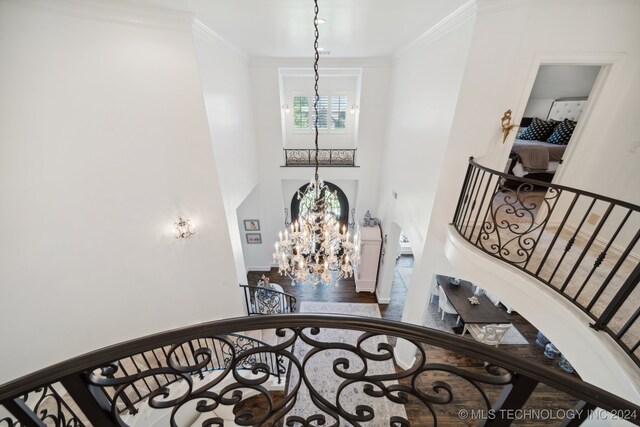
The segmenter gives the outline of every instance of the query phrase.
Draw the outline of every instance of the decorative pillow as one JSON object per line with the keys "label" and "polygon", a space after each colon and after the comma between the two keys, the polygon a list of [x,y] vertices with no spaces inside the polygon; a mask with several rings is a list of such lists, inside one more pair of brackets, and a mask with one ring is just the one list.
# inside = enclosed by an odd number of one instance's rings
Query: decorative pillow
{"label": "decorative pillow", "polygon": [[547,140],[547,142],[560,145],[566,145],[569,141],[576,126],[577,122],[568,119],[564,119],[555,129],[552,133]]}
{"label": "decorative pillow", "polygon": [[522,134],[529,128],[527,127],[520,127],[517,132],[516,137],[516,139],[522,139]]}
{"label": "decorative pillow", "polygon": [[538,118],[534,118],[531,123],[523,133],[520,137],[520,139],[529,140],[546,141],[551,134],[558,123],[557,121],[553,120],[546,121]]}

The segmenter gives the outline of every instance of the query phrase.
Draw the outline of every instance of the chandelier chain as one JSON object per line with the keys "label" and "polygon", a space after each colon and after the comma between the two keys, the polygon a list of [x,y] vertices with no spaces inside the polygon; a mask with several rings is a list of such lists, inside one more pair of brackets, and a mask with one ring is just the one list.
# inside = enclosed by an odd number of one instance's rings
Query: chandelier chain
{"label": "chandelier chain", "polygon": [[319,91],[318,85],[319,77],[318,66],[319,60],[318,39],[319,41],[318,19],[319,9],[318,0],[314,0],[314,33],[315,37],[314,44],[314,50],[315,54],[314,59],[314,77],[315,81],[314,86],[315,93],[314,104],[314,110],[315,116],[314,120],[315,140],[315,176],[316,182],[319,178],[319,147],[318,142],[319,138],[318,121],[319,117],[318,113]]}
{"label": "chandelier chain", "polygon": [[[277,264],[281,275],[286,275],[292,279],[292,284],[311,282],[314,286],[319,283],[329,284],[334,282],[337,286],[339,279],[354,277],[354,267],[359,260],[357,230],[352,240],[347,227],[347,217],[340,222],[339,203],[336,208],[337,193],[330,190],[319,176],[319,114],[320,106],[318,64],[320,55],[318,46],[319,36],[318,0],[314,0],[314,87],[315,95],[313,104],[315,140],[315,177],[305,188],[301,188],[297,193],[300,209],[298,216],[289,223],[290,230],[285,229],[279,233],[272,259]],[[323,122],[326,127],[329,118],[325,116]]]}

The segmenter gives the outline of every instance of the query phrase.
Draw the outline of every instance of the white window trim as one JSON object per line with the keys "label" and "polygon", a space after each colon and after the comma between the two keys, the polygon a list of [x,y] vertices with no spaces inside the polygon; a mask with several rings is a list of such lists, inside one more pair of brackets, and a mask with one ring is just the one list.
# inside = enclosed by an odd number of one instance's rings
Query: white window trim
{"label": "white window trim", "polygon": [[[333,92],[327,95],[319,94],[319,96],[328,96],[327,107],[327,128],[319,128],[318,130],[319,134],[347,134],[351,123],[349,119],[349,109],[348,111],[349,98],[347,92]],[[313,113],[313,99],[316,94],[309,95],[302,92],[294,92],[291,97],[290,104],[292,105],[291,116],[289,120],[289,124],[292,130],[292,134],[310,134],[315,132],[312,121]],[[347,114],[345,120],[345,128],[341,129],[331,129],[330,122],[332,110],[331,107],[333,96],[343,96],[347,97]],[[309,101],[309,127],[305,129],[296,128],[294,124],[294,119],[295,115],[294,110],[294,103],[293,101],[295,97],[303,97],[301,96],[307,97]]]}

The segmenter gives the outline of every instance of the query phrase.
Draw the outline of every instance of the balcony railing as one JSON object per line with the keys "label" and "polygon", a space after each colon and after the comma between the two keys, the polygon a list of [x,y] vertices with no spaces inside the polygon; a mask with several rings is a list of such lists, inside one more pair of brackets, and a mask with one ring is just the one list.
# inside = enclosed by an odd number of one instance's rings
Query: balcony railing
{"label": "balcony railing", "polygon": [[287,314],[296,312],[297,300],[293,295],[273,289],[257,286],[240,285],[244,292],[245,302],[248,315],[281,314]]}
{"label": "balcony railing", "polygon": [[453,220],[453,225],[461,236],[480,250],[529,274],[556,291],[592,318],[594,329],[606,331],[640,367],[640,286],[640,263],[638,257],[638,241],[640,237],[640,206],[569,187],[507,175],[481,166],[471,158]]}
{"label": "balcony railing", "polygon": [[[356,149],[319,149],[318,160],[321,166],[340,167],[355,167]],[[284,149],[285,159],[285,166],[290,167],[296,167],[315,166],[315,149]]]}
{"label": "balcony railing", "polygon": [[[554,390],[554,412],[536,425],[578,426],[588,419],[611,419],[614,415],[640,426],[640,407],[577,378],[472,340],[424,327],[374,318],[312,314],[294,314],[226,319],[161,333],[109,347],[69,360],[0,386],[0,424],[11,426],[57,426],[234,425],[323,425],[334,426],[348,424],[358,426],[372,420],[378,425],[411,426],[446,424],[453,425],[472,423],[487,426],[509,426],[514,414],[541,402],[547,406],[549,393]],[[408,370],[397,367],[389,340],[405,339],[415,347],[416,362]],[[274,336],[274,342],[268,344],[254,340],[248,347],[235,339],[237,331]],[[437,361],[431,353],[436,347],[459,356]],[[286,369],[287,384],[278,387],[273,379],[283,365]],[[446,364],[453,360],[464,360],[464,367]]]}

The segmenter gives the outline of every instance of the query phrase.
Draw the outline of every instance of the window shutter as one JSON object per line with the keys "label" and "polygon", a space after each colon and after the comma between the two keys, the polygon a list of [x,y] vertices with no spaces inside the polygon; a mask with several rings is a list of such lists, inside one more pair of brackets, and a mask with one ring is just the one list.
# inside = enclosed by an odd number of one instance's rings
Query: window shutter
{"label": "window shutter", "polygon": [[[318,103],[318,129],[328,129],[328,96],[319,96]],[[312,118],[308,128],[314,129],[315,112],[313,101],[312,100],[310,107],[312,114],[311,113]],[[315,99],[315,95],[312,99]]]}
{"label": "window shutter", "polygon": [[304,96],[293,96],[293,109],[294,129],[307,129],[309,126],[309,101],[308,97]]}
{"label": "window shutter", "polygon": [[331,96],[331,129],[345,129],[346,120],[347,100],[347,96]]}

